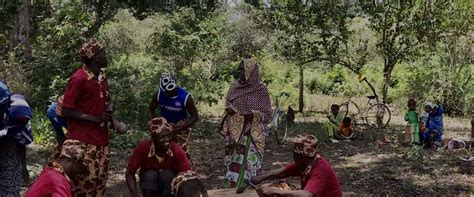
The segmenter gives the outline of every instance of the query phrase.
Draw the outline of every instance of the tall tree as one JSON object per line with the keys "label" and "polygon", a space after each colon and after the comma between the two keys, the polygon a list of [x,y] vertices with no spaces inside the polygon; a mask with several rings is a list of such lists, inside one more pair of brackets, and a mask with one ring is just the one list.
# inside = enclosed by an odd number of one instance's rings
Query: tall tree
{"label": "tall tree", "polygon": [[28,58],[32,57],[31,56],[31,44],[30,42],[31,20],[30,16],[31,2],[30,0],[22,0],[17,8],[16,12],[13,17],[12,20],[13,27],[11,28],[10,39],[10,43],[11,49],[23,55]]}

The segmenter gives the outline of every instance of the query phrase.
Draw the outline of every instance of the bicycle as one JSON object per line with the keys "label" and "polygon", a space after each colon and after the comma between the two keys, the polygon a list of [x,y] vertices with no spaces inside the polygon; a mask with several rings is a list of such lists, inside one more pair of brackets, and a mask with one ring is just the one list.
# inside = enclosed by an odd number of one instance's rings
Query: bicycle
{"label": "bicycle", "polygon": [[[367,96],[368,100],[365,107],[361,113],[359,106],[353,101],[351,96],[344,102],[340,104],[340,111],[345,112],[345,117],[349,116],[354,120],[352,121],[355,125],[357,122],[358,117],[363,121],[369,126],[375,129],[382,129],[386,127],[389,123],[391,119],[391,112],[387,105],[383,102],[380,102],[377,96],[373,95],[374,96]],[[375,102],[372,101],[375,100]]]}
{"label": "bicycle", "polygon": [[288,124],[287,117],[284,111],[280,108],[279,103],[279,98],[283,96],[290,96],[286,93],[284,92],[279,95],[275,97],[276,103],[276,107],[272,114],[272,118],[271,122],[267,125],[268,130],[269,128],[270,135],[273,131],[275,134],[276,140],[279,145],[283,144],[287,137],[288,128]]}

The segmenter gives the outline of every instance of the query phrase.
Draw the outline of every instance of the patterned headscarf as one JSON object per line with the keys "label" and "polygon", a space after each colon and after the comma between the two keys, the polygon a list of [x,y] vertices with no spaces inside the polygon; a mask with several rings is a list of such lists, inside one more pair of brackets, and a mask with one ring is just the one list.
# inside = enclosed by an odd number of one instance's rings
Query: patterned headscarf
{"label": "patterned headscarf", "polygon": [[198,173],[194,172],[196,171],[189,170],[188,171],[184,171],[179,173],[178,174],[172,181],[171,184],[171,192],[173,196],[177,195],[180,187],[184,182],[195,179],[199,179],[198,177]]}
{"label": "patterned headscarf", "polygon": [[160,82],[159,86],[162,91],[171,91],[177,88],[179,86],[177,86],[175,78],[169,73],[163,73],[160,78]]}
{"label": "patterned headscarf", "polygon": [[84,62],[89,60],[104,49],[104,48],[100,43],[95,40],[90,40],[85,43],[84,43],[79,51],[80,58],[84,61]]}
{"label": "patterned headscarf", "polygon": [[[85,156],[86,144],[83,143],[79,141],[73,140],[71,141],[66,141],[63,145],[61,149],[61,152],[60,157],[65,157],[73,159],[78,160],[84,159]],[[77,147],[79,146],[80,148]]]}
{"label": "patterned headscarf", "polygon": [[315,157],[318,152],[319,152],[318,145],[318,139],[313,135],[299,135],[291,140],[294,142],[294,153],[310,157]]}
{"label": "patterned headscarf", "polygon": [[161,117],[157,117],[149,121],[148,124],[150,134],[154,134],[157,135],[163,132],[164,130],[165,129],[169,131],[170,130],[170,126],[167,122],[165,118]]}
{"label": "patterned headscarf", "polygon": [[253,112],[250,110],[255,110],[261,112],[265,115],[264,120],[269,121],[271,116],[271,104],[269,94],[266,86],[260,82],[259,66],[254,60],[248,59],[244,59],[243,62],[245,70],[245,83],[242,84],[237,81],[233,84],[228,93],[227,97],[226,106],[231,108],[242,114],[250,114]]}

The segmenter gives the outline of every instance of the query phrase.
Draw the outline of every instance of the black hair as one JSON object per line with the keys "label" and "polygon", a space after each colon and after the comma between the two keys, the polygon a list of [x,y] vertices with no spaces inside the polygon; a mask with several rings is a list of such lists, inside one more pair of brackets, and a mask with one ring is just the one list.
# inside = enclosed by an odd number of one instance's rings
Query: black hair
{"label": "black hair", "polygon": [[351,118],[349,117],[344,117],[343,120],[343,124],[345,124],[346,125],[351,123]]}
{"label": "black hair", "polygon": [[331,107],[332,109],[333,107],[338,109],[339,111],[340,106],[336,104],[332,104]]}
{"label": "black hair", "polygon": [[416,100],[412,98],[411,97],[408,101],[408,104],[410,104],[410,102],[414,102],[416,105]]}
{"label": "black hair", "polygon": [[176,197],[206,197],[208,196],[207,191],[204,186],[202,182],[198,179],[191,179],[182,183],[177,192]]}

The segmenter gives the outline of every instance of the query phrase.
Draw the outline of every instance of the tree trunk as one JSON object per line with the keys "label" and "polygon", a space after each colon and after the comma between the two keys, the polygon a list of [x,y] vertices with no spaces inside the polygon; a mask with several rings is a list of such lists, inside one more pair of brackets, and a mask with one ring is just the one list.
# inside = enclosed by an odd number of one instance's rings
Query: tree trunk
{"label": "tree trunk", "polygon": [[391,75],[391,71],[387,71],[383,73],[384,80],[383,84],[382,95],[382,102],[386,103],[387,101],[388,91],[389,85],[390,87]]}
{"label": "tree trunk", "polygon": [[304,65],[300,65],[299,72],[300,76],[299,91],[299,112],[301,113],[303,112],[304,104],[304,100],[303,96],[304,90]]}
{"label": "tree trunk", "polygon": [[31,28],[30,21],[30,12],[31,0],[21,0],[21,4],[13,18],[12,21],[13,26],[11,30],[11,39],[10,41],[11,45],[11,49],[15,51],[18,54],[22,54],[26,56],[24,57],[31,58],[31,45],[29,41],[29,36]]}

